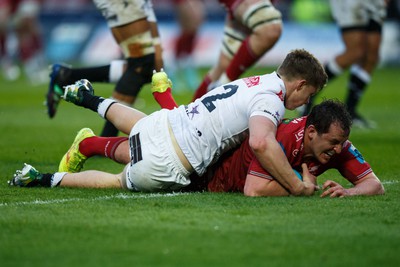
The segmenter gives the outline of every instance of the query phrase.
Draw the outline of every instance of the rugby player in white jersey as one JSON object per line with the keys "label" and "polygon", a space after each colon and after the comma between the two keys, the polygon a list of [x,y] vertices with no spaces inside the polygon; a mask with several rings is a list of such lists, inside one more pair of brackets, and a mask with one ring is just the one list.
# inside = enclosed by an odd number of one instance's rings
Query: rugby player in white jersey
{"label": "rugby player in white jersey", "polygon": [[[65,88],[64,100],[92,110],[111,122],[121,131],[129,135],[130,162],[120,174],[113,174],[97,171],[71,172],[81,170],[74,168],[69,156],[64,157],[59,172],[52,174],[41,174],[29,165],[18,171],[10,183],[14,185],[29,186],[39,184],[43,186],[104,187],[123,187],[135,191],[149,192],[178,190],[190,184],[189,174],[196,172],[199,176],[224,153],[240,144],[245,138],[249,136],[249,145],[262,166],[293,195],[313,195],[315,188],[310,177],[304,176],[302,182],[298,179],[275,137],[278,124],[282,121],[286,108],[292,110],[308,102],[310,97],[319,91],[326,84],[327,76],[320,62],[309,52],[301,49],[290,52],[276,71],[272,73],[238,80],[218,87],[186,106],[182,105],[172,110],[163,109],[147,116],[139,111],[120,104],[110,99],[106,99],[93,95],[93,88],[87,80],[81,80]],[[169,89],[171,85],[166,74],[163,72],[153,75],[153,90],[162,91]]]}

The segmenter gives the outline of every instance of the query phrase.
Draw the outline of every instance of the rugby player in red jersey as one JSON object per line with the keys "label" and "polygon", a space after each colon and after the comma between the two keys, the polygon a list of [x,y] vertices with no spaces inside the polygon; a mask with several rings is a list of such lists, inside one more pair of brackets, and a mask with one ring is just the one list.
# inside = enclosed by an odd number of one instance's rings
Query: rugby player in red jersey
{"label": "rugby player in red jersey", "polygon": [[[330,169],[335,169],[354,186],[350,188],[345,188],[333,180],[328,180],[323,184],[321,197],[342,197],[356,195],[373,195],[384,194],[383,186],[367,161],[365,161],[362,155],[348,139],[351,125],[351,118],[344,105],[338,101],[332,100],[326,100],[315,106],[309,115],[291,120],[285,120],[278,126],[277,139],[286,155],[291,166],[299,172],[309,172],[316,177]],[[209,180],[206,186],[207,190],[213,192],[242,192],[248,196],[285,196],[289,194],[260,164],[249,147],[248,141],[244,141],[239,148],[223,156],[207,173]]]}

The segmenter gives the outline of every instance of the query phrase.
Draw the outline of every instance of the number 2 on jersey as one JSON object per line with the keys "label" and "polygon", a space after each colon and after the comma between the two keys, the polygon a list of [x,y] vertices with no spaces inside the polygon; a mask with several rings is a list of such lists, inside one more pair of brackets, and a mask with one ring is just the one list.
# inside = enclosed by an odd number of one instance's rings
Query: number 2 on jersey
{"label": "number 2 on jersey", "polygon": [[201,101],[205,106],[208,110],[210,112],[212,112],[216,107],[213,102],[219,100],[227,98],[231,96],[237,92],[238,86],[239,85],[235,85],[227,84],[229,85],[224,85],[223,87],[226,91],[226,93],[219,94],[213,95],[206,97]]}

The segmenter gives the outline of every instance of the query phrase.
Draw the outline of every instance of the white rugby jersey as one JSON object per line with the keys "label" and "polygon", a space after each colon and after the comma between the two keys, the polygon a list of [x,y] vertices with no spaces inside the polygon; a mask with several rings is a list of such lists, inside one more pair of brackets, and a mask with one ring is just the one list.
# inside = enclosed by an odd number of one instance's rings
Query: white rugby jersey
{"label": "white rugby jersey", "polygon": [[170,124],[177,141],[183,152],[195,170],[199,175],[203,174],[208,166],[218,159],[221,154],[241,143],[248,134],[248,125],[250,116],[260,115],[268,118],[277,126],[283,118],[285,110],[284,103],[284,97],[286,93],[286,89],[283,82],[275,71],[274,73],[240,79],[218,87],[186,106],[182,105],[175,109],[170,111],[168,117]]}

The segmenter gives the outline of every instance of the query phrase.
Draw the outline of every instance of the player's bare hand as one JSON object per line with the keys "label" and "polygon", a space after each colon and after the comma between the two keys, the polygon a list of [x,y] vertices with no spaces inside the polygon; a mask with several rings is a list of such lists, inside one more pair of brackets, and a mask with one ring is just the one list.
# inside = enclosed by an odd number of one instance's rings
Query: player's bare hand
{"label": "player's bare hand", "polygon": [[324,197],[329,196],[332,198],[337,197],[341,197],[341,198],[349,195],[349,191],[342,186],[338,183],[334,181],[330,180],[328,180],[323,184],[323,188],[321,189],[325,190],[320,196],[320,197]]}
{"label": "player's bare hand", "polygon": [[303,181],[305,188],[303,192],[303,195],[307,195],[308,196],[313,195],[316,190],[319,190],[318,186],[316,184],[316,176],[312,175],[309,171],[307,166],[306,163],[303,163],[302,166],[302,171]]}

